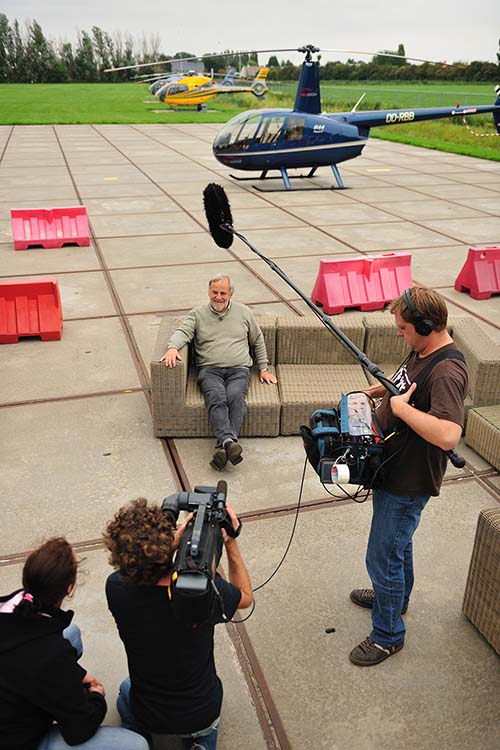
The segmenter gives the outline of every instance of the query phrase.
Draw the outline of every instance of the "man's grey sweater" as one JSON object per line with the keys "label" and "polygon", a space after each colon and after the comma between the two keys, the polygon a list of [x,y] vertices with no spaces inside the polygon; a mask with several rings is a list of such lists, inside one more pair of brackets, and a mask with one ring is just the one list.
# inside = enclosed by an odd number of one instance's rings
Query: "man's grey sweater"
{"label": "man's grey sweater", "polygon": [[191,310],[169,340],[167,347],[179,350],[186,344],[194,341],[197,364],[200,367],[251,367],[253,363],[249,350],[253,350],[259,370],[266,368],[268,364],[267,352],[263,336],[251,311],[243,304],[231,301],[225,313],[218,313],[211,307],[210,303],[199,306]]}

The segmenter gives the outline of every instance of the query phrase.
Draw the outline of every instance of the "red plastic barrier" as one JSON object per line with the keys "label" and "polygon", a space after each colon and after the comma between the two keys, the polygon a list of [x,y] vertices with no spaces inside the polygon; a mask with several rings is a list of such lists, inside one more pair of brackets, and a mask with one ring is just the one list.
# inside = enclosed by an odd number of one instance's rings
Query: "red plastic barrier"
{"label": "red plastic barrier", "polygon": [[34,246],[42,246],[46,248],[59,248],[66,244],[74,244],[87,247],[90,243],[88,220],[85,206],[76,207],[56,208],[49,209],[43,208],[17,209],[11,209],[11,222],[15,250],[24,250]]}
{"label": "red plastic barrier", "polygon": [[388,253],[377,256],[368,256],[357,258],[340,258],[320,260],[320,266],[311,297],[316,304],[322,304],[325,314],[336,314],[344,312],[345,308],[358,307],[363,311],[368,311],[380,309],[397,297],[407,288],[412,287],[411,254],[400,254]]}
{"label": "red plastic barrier", "polygon": [[460,292],[469,291],[472,298],[480,300],[484,299],[488,299],[491,295],[500,291],[500,247],[496,246],[486,246],[484,247],[473,247],[469,248],[467,259],[456,279],[454,286],[456,290]]}
{"label": "red plastic barrier", "polygon": [[20,336],[40,336],[43,341],[62,339],[62,311],[57,279],[43,279],[23,281],[0,281],[0,344],[17,343]]}

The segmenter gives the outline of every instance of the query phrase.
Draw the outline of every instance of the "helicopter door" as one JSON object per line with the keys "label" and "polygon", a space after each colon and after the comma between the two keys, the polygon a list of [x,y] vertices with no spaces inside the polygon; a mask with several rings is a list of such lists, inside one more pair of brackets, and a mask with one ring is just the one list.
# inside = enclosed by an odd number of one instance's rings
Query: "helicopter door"
{"label": "helicopter door", "polygon": [[305,117],[289,117],[283,132],[283,140],[286,142],[294,142],[302,140],[304,134],[305,122]]}
{"label": "helicopter door", "polygon": [[268,147],[271,145],[276,145],[281,136],[285,119],[283,116],[272,116],[264,120],[259,136],[255,139],[257,144]]}

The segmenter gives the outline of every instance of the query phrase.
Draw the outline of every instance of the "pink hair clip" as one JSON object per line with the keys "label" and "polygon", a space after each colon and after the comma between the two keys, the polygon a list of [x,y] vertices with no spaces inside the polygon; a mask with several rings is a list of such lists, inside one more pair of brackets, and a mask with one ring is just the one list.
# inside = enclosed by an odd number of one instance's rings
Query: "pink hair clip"
{"label": "pink hair clip", "polygon": [[31,603],[33,603],[33,597],[30,593],[26,592],[25,592],[23,596],[23,599],[28,601]]}

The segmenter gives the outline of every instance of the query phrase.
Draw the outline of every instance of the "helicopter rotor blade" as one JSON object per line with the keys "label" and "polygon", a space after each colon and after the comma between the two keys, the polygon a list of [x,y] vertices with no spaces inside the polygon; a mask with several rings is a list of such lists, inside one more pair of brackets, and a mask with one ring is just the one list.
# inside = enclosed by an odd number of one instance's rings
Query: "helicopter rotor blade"
{"label": "helicopter rotor blade", "polygon": [[322,48],[314,47],[314,45],[306,45],[301,47],[297,47],[266,49],[244,51],[218,52],[205,53],[205,54],[182,58],[174,58],[131,65],[110,68],[103,71],[105,73],[149,67],[157,65],[166,65],[176,62],[181,62],[200,61],[208,57],[231,57],[250,53],[261,54],[296,52],[304,53],[321,52],[333,52],[341,54],[357,54],[371,56],[381,56],[400,59],[410,60],[414,62],[428,63],[448,67],[452,67],[444,61],[438,61],[421,58],[411,57],[406,55],[402,56],[394,53],[357,50],[349,50]]}
{"label": "helicopter rotor blade", "polygon": [[394,58],[401,60],[401,59],[410,60],[415,62],[428,63],[447,67],[451,67],[451,65],[443,61],[439,61],[420,58],[413,57],[405,55],[399,55],[394,53],[365,51],[357,50],[349,50],[333,49],[321,48],[321,51],[328,52],[332,52],[346,54],[358,54],[370,56],[380,56]]}
{"label": "helicopter rotor blade", "polygon": [[295,47],[293,48],[255,50],[222,52],[213,52],[200,55],[182,58],[175,58],[145,63],[139,63],[134,65],[114,67],[102,71],[106,73],[139,68],[157,65],[166,65],[175,62],[186,62],[198,60],[202,60],[208,57],[230,57],[252,53],[259,54],[286,52],[299,52],[301,48]]}

